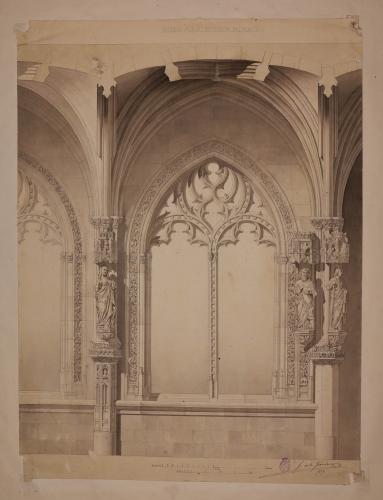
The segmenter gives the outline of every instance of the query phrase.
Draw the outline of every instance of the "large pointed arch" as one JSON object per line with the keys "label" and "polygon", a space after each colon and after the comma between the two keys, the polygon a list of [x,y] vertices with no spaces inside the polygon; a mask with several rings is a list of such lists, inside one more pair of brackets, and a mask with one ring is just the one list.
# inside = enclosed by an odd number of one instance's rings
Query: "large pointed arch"
{"label": "large pointed arch", "polygon": [[265,172],[249,157],[245,153],[228,143],[215,139],[211,139],[179,155],[161,169],[144,189],[132,218],[125,245],[128,252],[128,305],[129,309],[127,331],[128,338],[126,342],[127,372],[126,397],[130,394],[141,397],[144,391],[143,368],[145,361],[144,351],[145,347],[145,258],[147,250],[147,236],[154,214],[158,208],[158,205],[177,178],[204,162],[211,161],[225,162],[248,178],[262,198],[271,216],[272,224],[275,229],[277,265],[281,266],[276,301],[280,305],[276,330],[279,337],[276,341],[275,364],[279,367],[286,362],[284,349],[280,350],[279,346],[286,344],[287,327],[285,306],[286,302],[286,272],[282,268],[287,262],[288,241],[291,233],[297,232],[297,223],[293,212],[283,192],[273,178]]}
{"label": "large pointed arch", "polygon": [[19,168],[35,178],[37,183],[42,185],[45,190],[51,198],[55,199],[55,203],[58,208],[59,216],[61,224],[66,236],[66,243],[63,258],[66,264],[68,264],[66,273],[71,273],[71,281],[73,281],[73,290],[68,290],[68,295],[65,299],[72,297],[73,304],[69,309],[73,310],[73,315],[70,319],[66,318],[66,321],[73,327],[73,332],[68,332],[68,338],[73,338],[73,344],[71,348],[70,362],[71,366],[69,375],[72,380],[67,380],[67,386],[70,387],[72,383],[81,383],[83,376],[83,342],[82,338],[83,322],[83,262],[84,246],[79,223],[75,210],[67,194],[64,189],[51,172],[29,155],[24,152],[19,152]]}

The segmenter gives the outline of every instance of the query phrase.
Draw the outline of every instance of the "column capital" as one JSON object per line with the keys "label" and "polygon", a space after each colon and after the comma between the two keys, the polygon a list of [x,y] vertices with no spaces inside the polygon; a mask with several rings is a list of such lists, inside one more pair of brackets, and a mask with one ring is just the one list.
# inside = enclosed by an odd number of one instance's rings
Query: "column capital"
{"label": "column capital", "polygon": [[95,217],[91,217],[90,220],[95,229],[95,261],[97,265],[108,264],[113,264],[117,262],[117,244],[118,230],[124,219],[122,216],[97,216]]}
{"label": "column capital", "polygon": [[319,217],[315,218],[312,218],[311,221],[312,226],[318,231],[327,230],[331,230],[337,229],[341,231],[343,227],[344,219],[340,217]]}
{"label": "column capital", "polygon": [[298,232],[292,234],[289,240],[289,262],[296,264],[309,264],[314,265],[319,263],[320,252],[319,245],[319,240],[314,232]]}
{"label": "column capital", "polygon": [[342,232],[343,224],[343,218],[333,217],[328,217],[326,218],[316,218],[311,221],[313,226],[316,230],[320,241],[320,254],[321,262],[329,264],[341,264],[349,262],[349,241],[346,233]]}

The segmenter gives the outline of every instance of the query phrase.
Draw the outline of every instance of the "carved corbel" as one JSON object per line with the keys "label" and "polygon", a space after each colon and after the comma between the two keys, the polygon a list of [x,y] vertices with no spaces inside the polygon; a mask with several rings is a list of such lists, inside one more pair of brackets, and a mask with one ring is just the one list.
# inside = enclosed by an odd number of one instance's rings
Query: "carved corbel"
{"label": "carved corbel", "polygon": [[324,89],[323,92],[326,97],[329,98],[332,96],[333,92],[333,87],[336,87],[338,84],[338,82],[334,75],[334,70],[332,66],[322,66],[322,73],[321,78],[318,83],[319,86],[323,86]]}
{"label": "carved corbel", "polygon": [[111,94],[111,88],[115,86],[117,83],[115,79],[112,65],[108,63],[105,63],[97,57],[93,57],[91,61],[92,73],[97,78],[97,82],[103,89],[103,94],[107,99]]}

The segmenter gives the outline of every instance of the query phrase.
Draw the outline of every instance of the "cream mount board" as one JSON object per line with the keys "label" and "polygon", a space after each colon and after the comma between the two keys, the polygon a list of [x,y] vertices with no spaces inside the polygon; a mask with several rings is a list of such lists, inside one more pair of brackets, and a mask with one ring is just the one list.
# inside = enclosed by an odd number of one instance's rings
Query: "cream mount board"
{"label": "cream mount board", "polygon": [[[62,477],[124,478],[123,469],[128,468],[127,478],[156,479],[311,482],[343,484],[358,476],[360,447],[361,230],[362,114],[362,34],[356,17],[341,19],[278,19],[123,21],[31,21],[27,30],[18,32],[19,184],[18,193],[20,388],[20,453],[25,457],[25,478]],[[67,460],[71,463],[69,476],[60,465]]]}

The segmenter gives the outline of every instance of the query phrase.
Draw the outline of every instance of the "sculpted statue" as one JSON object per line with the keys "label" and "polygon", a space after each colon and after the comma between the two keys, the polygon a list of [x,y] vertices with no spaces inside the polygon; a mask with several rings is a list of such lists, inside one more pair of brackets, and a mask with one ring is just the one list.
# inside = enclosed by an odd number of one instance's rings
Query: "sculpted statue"
{"label": "sculpted statue", "polygon": [[103,265],[100,269],[96,291],[96,300],[97,322],[97,331],[102,332],[109,335],[109,338],[114,333],[115,329],[116,305],[116,283],[113,278],[117,274]]}
{"label": "sculpted statue", "polygon": [[330,292],[329,322],[331,331],[338,331],[342,330],[344,320],[346,311],[347,290],[343,287],[342,278],[342,271],[339,267],[334,271],[334,275],[328,283],[327,288]]}
{"label": "sculpted statue", "polygon": [[317,294],[315,290],[314,284],[310,278],[310,272],[308,268],[303,268],[300,274],[300,278],[295,285],[295,291],[297,295],[297,329],[308,329],[312,330],[314,327],[314,299]]}

